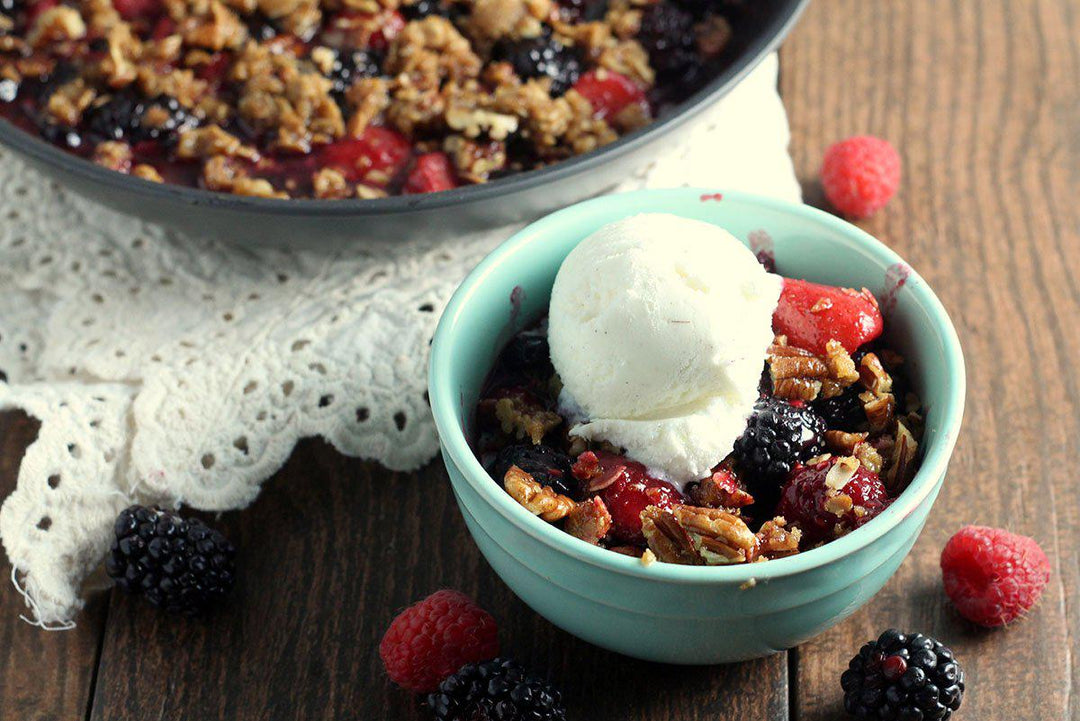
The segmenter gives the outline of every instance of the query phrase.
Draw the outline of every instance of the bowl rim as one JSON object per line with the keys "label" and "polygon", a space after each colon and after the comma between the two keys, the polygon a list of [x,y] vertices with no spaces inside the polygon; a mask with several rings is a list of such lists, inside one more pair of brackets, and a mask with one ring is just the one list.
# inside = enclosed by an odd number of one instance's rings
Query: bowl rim
{"label": "bowl rim", "polygon": [[272,216],[327,217],[382,216],[417,210],[437,210],[465,203],[479,203],[522,192],[585,172],[634,150],[679,127],[729,92],[779,45],[796,23],[811,0],[784,0],[776,14],[733,61],[690,97],[675,106],[669,114],[601,148],[534,170],[518,173],[483,184],[469,185],[437,193],[391,196],[383,198],[330,200],[265,198],[235,195],[169,183],[158,183],[110,170],[59,148],[0,116],[0,144],[45,165],[66,171],[87,182],[105,185],[119,192],[134,192],[141,196],[195,206],[251,211]]}
{"label": "bowl rim", "polygon": [[551,227],[563,224],[567,219],[605,205],[645,206],[647,197],[684,195],[694,197],[721,192],[725,201],[733,200],[823,224],[843,237],[847,243],[869,254],[885,268],[897,263],[911,267],[880,241],[859,228],[817,208],[772,198],[722,189],[678,188],[661,190],[642,190],[599,197],[562,209],[522,229],[484,258],[455,291],[441,318],[433,338],[429,368],[429,392],[432,410],[442,450],[467,482],[490,507],[522,531],[555,550],[589,564],[622,574],[650,580],[680,583],[744,583],[800,574],[833,563],[863,548],[888,533],[925,502],[945,473],[961,427],[966,393],[966,371],[959,339],[948,313],[926,281],[912,268],[904,289],[912,294],[943,341],[948,391],[946,397],[934,399],[936,409],[943,414],[941,435],[927,447],[921,466],[908,487],[875,521],[823,546],[799,554],[762,563],[721,566],[688,566],[660,563],[645,566],[639,560],[588,544],[546,523],[521,507],[492,480],[475,456],[456,417],[457,394],[447,381],[453,361],[453,339],[459,319],[470,313],[470,299],[495,269],[512,261],[512,257],[527,244],[541,241]]}

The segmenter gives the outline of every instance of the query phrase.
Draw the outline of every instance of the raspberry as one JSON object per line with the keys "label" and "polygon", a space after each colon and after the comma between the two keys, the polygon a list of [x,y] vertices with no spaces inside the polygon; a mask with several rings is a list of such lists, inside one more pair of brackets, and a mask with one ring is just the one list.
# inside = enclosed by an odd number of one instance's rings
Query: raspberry
{"label": "raspberry", "polygon": [[574,476],[598,492],[613,519],[609,537],[624,543],[643,544],[644,540],[641,529],[641,513],[647,506],[654,505],[660,508],[669,508],[685,501],[682,493],[668,482],[649,475],[644,465],[615,454],[586,452],[579,457],[573,468]]}
{"label": "raspberry", "polygon": [[329,167],[338,167],[350,182],[360,181],[384,187],[402,172],[411,155],[411,145],[408,140],[393,130],[378,126],[368,126],[359,138],[339,140],[324,147],[321,152],[320,164]]}
{"label": "raspberry", "polygon": [[901,173],[901,160],[896,150],[885,140],[870,136],[856,136],[834,144],[826,152],[821,173],[822,183],[827,199],[843,215],[854,218],[867,218],[886,205],[898,189]]}
{"label": "raspberry", "polygon": [[876,298],[866,289],[858,290],[818,284],[796,279],[784,278],[782,292],[773,316],[773,328],[775,333],[786,335],[791,345],[822,355],[826,354],[826,345],[829,340],[837,340],[852,354],[862,345],[877,338],[883,332],[884,322]]}
{"label": "raspberry", "polygon": [[648,118],[650,112],[644,92],[635,83],[625,76],[610,70],[603,69],[583,73],[572,88],[589,101],[592,106],[595,118],[606,119],[614,116],[632,104],[639,104]]}
{"label": "raspberry", "polygon": [[942,552],[941,565],[946,593],[962,616],[982,626],[995,627],[1005,625],[1019,618],[1035,605],[1049,581],[1050,563],[1045,553],[1034,539],[1001,529],[967,525],[949,540]]}
{"label": "raspberry", "polygon": [[525,668],[511,659],[497,658],[484,663],[466,665],[441,683],[437,692],[430,695],[428,701],[437,721],[477,721],[481,720],[530,721],[565,721],[566,713],[559,691],[541,678],[528,674]]}
{"label": "raspberry", "polygon": [[150,19],[161,15],[164,10],[163,6],[160,0],[113,0],[113,4],[114,8],[125,21],[132,22],[145,18]]}
{"label": "raspberry", "polygon": [[403,611],[394,619],[380,643],[379,653],[389,677],[400,686],[413,692],[426,693],[434,691],[442,681],[466,664],[494,658],[499,650],[496,622],[492,616],[461,592],[446,589],[438,591]]}
{"label": "raspberry", "polygon": [[876,640],[865,644],[850,661],[840,680],[844,693],[845,710],[856,717],[900,721],[947,720],[960,707],[965,689],[964,672],[950,649],[934,639],[922,634],[905,634],[890,628]]}
{"label": "raspberry", "polygon": [[887,507],[890,501],[885,488],[878,476],[860,465],[842,487],[836,488],[830,485],[829,473],[841,459],[836,456],[811,466],[799,465],[791,474],[782,491],[777,513],[802,530],[803,538],[811,543],[824,540],[832,540],[867,523]]}
{"label": "raspberry", "polygon": [[409,172],[402,191],[405,194],[416,194],[438,192],[452,189],[458,186],[451,160],[444,152],[432,152],[421,155],[417,158],[414,166]]}

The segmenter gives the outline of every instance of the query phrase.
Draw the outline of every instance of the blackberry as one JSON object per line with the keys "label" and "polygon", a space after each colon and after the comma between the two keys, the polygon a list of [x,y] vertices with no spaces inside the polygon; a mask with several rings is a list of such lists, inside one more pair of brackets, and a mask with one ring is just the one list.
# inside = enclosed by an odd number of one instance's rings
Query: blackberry
{"label": "blackberry", "polygon": [[578,79],[582,71],[582,62],[580,52],[575,48],[566,46],[548,35],[501,43],[496,49],[495,58],[509,62],[517,75],[524,79],[547,77],[551,79],[550,93],[552,97],[558,97],[564,94]]}
{"label": "blackberry", "polygon": [[198,121],[173,96],[161,95],[151,99],[145,99],[130,91],[122,91],[111,96],[103,102],[92,106],[84,114],[83,121],[87,134],[97,140],[125,141],[129,143],[151,140],[173,143],[180,131],[197,125]]}
{"label": "blackberry", "polygon": [[431,15],[447,17],[450,13],[446,5],[440,0],[418,0],[410,5],[403,5],[399,8],[404,17],[409,21],[422,19]]}
{"label": "blackberry", "polygon": [[260,12],[257,12],[243,19],[244,20],[251,38],[257,41],[263,42],[271,40],[276,37],[280,31],[274,20]]}
{"label": "blackberry", "polygon": [[791,471],[796,463],[822,453],[824,446],[825,421],[809,407],[797,407],[781,399],[765,396],[756,403],[746,429],[733,445],[737,465],[751,483],[753,496],[767,498],[779,490],[779,485]]}
{"label": "blackberry", "polygon": [[218,531],[210,528],[198,519],[186,520],[172,513],[140,506],[131,506],[120,513],[114,525],[115,538],[106,561],[107,572],[120,588],[128,593],[143,594],[151,604],[171,612],[193,615],[205,609],[220,598],[232,587],[234,580],[234,546]]}
{"label": "blackberry", "polygon": [[538,677],[529,674],[524,667],[511,659],[497,658],[487,662],[467,664],[443,681],[436,692],[428,695],[428,703],[438,721],[566,721],[566,710],[562,703],[560,692],[551,685]]}
{"label": "blackberry", "polygon": [[332,93],[339,97],[343,96],[357,79],[376,76],[380,73],[380,59],[371,51],[358,50],[340,54],[336,60],[328,76],[332,83]]}
{"label": "blackberry", "polygon": [[572,461],[568,455],[546,445],[517,444],[504,447],[498,452],[490,473],[500,484],[511,466],[516,466],[528,473],[537,481],[544,485],[550,486],[557,492],[578,500],[581,494],[578,485],[571,472]]}
{"label": "blackberry", "polygon": [[39,126],[41,135],[47,142],[72,150],[80,148],[83,143],[83,138],[75,129],[64,126],[46,122]]}
{"label": "blackberry", "polygon": [[608,8],[607,0],[562,0],[559,4],[564,17],[571,22],[590,22],[602,20]]}
{"label": "blackberry", "polygon": [[841,676],[845,710],[857,718],[871,718],[886,721],[945,721],[960,707],[965,687],[964,672],[951,651],[939,642],[923,634],[905,634],[890,628],[876,640],[864,645],[858,654],[851,659],[848,669]]}
{"label": "blackberry", "polygon": [[660,80],[691,84],[700,71],[702,65],[696,44],[693,15],[679,7],[667,2],[659,2],[648,6],[644,11],[637,39],[649,54],[651,64]]}
{"label": "blackberry", "polygon": [[502,360],[508,367],[516,371],[545,373],[552,370],[550,360],[550,351],[546,331],[525,331],[516,335],[503,351]]}
{"label": "blackberry", "polygon": [[860,430],[866,423],[867,419],[863,404],[859,397],[862,387],[858,386],[846,389],[841,395],[831,398],[814,401],[811,406],[824,420],[828,429],[852,432]]}

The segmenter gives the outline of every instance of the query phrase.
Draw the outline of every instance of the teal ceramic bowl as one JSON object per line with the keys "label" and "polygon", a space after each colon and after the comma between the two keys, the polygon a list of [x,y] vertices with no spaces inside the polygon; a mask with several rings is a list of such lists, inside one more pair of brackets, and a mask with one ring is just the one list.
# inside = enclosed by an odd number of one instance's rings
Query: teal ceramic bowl
{"label": "teal ceramic bowl", "polygon": [[[528,605],[565,631],[607,649],[643,659],[681,664],[711,664],[759,657],[800,644],[842,620],[868,601],[891,577],[916,541],[942,484],[962,419],[965,393],[965,370],[960,345],[947,313],[926,282],[887,247],[854,226],[810,207],[736,193],[675,189],[607,196],[570,207],[527,227],[489,255],[461,284],[443,315],[432,346],[429,391],[445,464],[462,514],[480,550],[504,582]],[[755,564],[723,567],[691,567],[641,561],[583,543],[526,512],[487,474],[470,449],[474,409],[481,386],[497,354],[511,336],[546,312],[551,287],[562,260],[579,241],[606,223],[640,212],[668,212],[721,225],[760,253],[772,253],[781,274],[829,284],[870,288],[883,303],[888,343],[906,356],[911,379],[927,409],[922,465],[912,483],[886,511],[866,526],[825,546],[792,557]]]}

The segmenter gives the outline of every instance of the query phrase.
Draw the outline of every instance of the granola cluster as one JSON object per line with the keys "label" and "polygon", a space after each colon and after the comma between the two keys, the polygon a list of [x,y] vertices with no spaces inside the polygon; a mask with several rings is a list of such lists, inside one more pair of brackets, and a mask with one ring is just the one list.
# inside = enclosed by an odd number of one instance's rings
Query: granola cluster
{"label": "granola cluster", "polygon": [[[764,396],[818,417],[824,430],[816,457],[803,457],[770,496],[749,476],[749,466],[736,450],[713,469],[712,475],[678,490],[608,444],[571,437],[555,402],[561,385],[544,352],[526,352],[544,332],[544,322],[516,337],[502,354],[482,394],[478,409],[477,449],[482,461],[491,469],[493,456],[520,462],[495,473],[509,495],[528,511],[585,542],[651,561],[699,566],[753,563],[794,555],[853,531],[879,513],[909,484],[916,470],[923,424],[918,397],[907,391],[903,357],[875,342],[851,354],[838,341],[828,341],[820,355],[794,346],[778,334],[766,355],[761,384]],[[543,449],[542,462],[526,449]]]}
{"label": "granola cluster", "polygon": [[110,169],[154,180],[195,185],[217,191],[266,197],[368,198],[397,193],[433,192],[538,167],[593,150],[651,122],[660,104],[691,92],[704,81],[706,68],[718,68],[732,33],[725,2],[711,8],[686,0],[303,0],[4,0],[0,5],[0,116]]}

